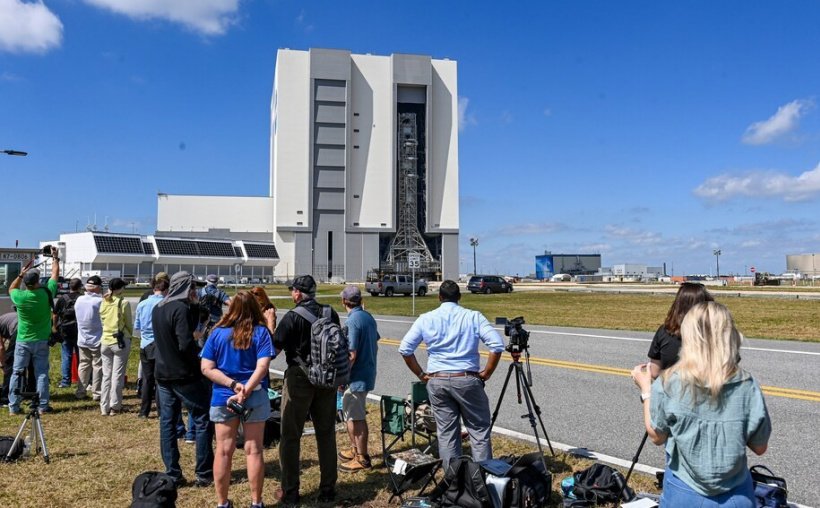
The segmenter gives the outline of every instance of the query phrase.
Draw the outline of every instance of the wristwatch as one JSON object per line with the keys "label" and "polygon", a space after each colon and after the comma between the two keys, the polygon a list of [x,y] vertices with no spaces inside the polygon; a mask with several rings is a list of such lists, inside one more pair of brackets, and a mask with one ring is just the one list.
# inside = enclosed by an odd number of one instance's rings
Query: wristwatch
{"label": "wristwatch", "polygon": [[237,385],[237,381],[235,380],[233,380],[230,385],[230,389],[233,391],[234,390],[236,385]]}
{"label": "wristwatch", "polygon": [[427,373],[423,371],[418,374],[418,378],[421,380],[423,380],[423,379],[427,374]]}
{"label": "wristwatch", "polygon": [[651,393],[641,393],[640,397],[642,402],[649,399],[651,395]]}

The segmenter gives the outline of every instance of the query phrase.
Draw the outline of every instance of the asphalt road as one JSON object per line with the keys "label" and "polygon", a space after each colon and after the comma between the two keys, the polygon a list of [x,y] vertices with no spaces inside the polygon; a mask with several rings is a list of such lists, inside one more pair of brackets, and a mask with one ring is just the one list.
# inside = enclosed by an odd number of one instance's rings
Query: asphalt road
{"label": "asphalt road", "polygon": [[[534,326],[524,326],[531,332],[530,345],[534,397],[542,412],[542,418],[550,440],[631,461],[639,445],[643,432],[639,392],[629,376],[632,366],[645,361],[652,333]],[[765,464],[788,481],[790,501],[812,506],[820,506],[820,486],[814,478],[820,454],[817,426],[820,404],[820,344],[750,339],[742,351],[742,366],[756,377],[764,390],[773,425],[773,432],[767,453],[760,458],[749,452],[749,464]],[[381,336],[376,394],[407,395],[414,378],[397,352],[398,343],[410,326],[412,319],[392,316],[377,316]],[[496,426],[532,435],[525,407],[516,403],[515,385],[511,382],[501,406]],[[509,357],[505,356],[486,388],[494,409],[510,364]],[[659,468],[665,467],[663,449],[647,443],[640,458],[640,463]],[[284,359],[277,359],[272,365],[273,369],[284,369]],[[417,356],[423,366],[427,355],[420,349]]]}

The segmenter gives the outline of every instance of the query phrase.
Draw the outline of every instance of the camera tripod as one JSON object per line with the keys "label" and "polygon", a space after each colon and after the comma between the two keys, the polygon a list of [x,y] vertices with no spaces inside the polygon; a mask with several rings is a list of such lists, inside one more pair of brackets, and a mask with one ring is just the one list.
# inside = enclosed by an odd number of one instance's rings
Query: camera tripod
{"label": "camera tripod", "polygon": [[[493,413],[491,423],[490,429],[493,428],[496,420],[511,377],[515,373],[517,400],[518,404],[522,404],[522,395],[527,407],[527,413],[520,418],[528,418],[536,441],[537,446],[541,454],[541,459],[546,472],[548,470],[547,465],[543,457],[544,453],[536,422],[536,416],[552,456],[555,455],[541,416],[541,409],[535,401],[531,388],[531,371],[529,378],[525,375],[523,363],[521,361],[521,351],[510,351],[512,362],[509,367],[502,390]],[[524,349],[528,366],[529,364],[529,353],[528,349]],[[522,385],[524,389],[522,392]]]}
{"label": "camera tripod", "polygon": [[44,432],[39,413],[39,393],[31,394],[22,393],[23,397],[27,395],[32,396],[28,413],[20,428],[10,449],[6,459],[10,458],[13,451],[18,445],[22,445],[22,441],[21,437],[27,425],[31,422],[31,434],[32,457],[38,453],[40,445],[42,447],[44,460],[46,464],[50,464],[50,459],[47,448]]}

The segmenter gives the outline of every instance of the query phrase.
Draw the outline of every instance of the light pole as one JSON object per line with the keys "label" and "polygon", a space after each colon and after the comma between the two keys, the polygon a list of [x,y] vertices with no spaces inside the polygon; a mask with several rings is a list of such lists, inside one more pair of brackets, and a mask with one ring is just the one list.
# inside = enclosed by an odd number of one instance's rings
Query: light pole
{"label": "light pole", "polygon": [[12,156],[27,156],[27,152],[22,151],[10,150],[2,150],[2,153]]}
{"label": "light pole", "polygon": [[713,253],[716,257],[716,261],[717,279],[721,278],[720,277],[719,264],[719,256],[722,254],[721,250],[717,249],[713,251]]}
{"label": "light pole", "polygon": [[470,240],[470,244],[473,248],[474,252],[474,270],[473,275],[477,275],[476,254],[476,248],[479,243],[479,242],[478,238],[471,237]]}

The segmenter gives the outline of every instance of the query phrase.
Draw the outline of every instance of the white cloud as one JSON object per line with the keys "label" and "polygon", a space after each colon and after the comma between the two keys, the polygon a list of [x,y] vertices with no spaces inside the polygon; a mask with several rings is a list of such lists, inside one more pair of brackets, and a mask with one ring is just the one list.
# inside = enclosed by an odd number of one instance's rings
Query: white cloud
{"label": "white cloud", "polygon": [[742,143],[753,145],[762,145],[771,143],[781,138],[795,129],[799,124],[799,119],[808,111],[813,108],[814,104],[813,100],[796,100],[789,103],[778,108],[777,112],[767,120],[756,122],[748,127],[742,138]]}
{"label": "white cloud", "polygon": [[62,40],[63,26],[58,16],[48,9],[41,1],[27,2],[20,0],[0,0],[0,51],[15,53],[43,53],[60,46]]}
{"label": "white cloud", "polygon": [[477,122],[473,115],[467,113],[467,110],[469,102],[469,98],[465,97],[460,97],[458,100],[458,128],[460,132],[469,125],[476,125]]}
{"label": "white cloud", "polygon": [[231,25],[235,23],[235,15],[238,10],[240,0],[83,0],[88,4],[107,9],[137,20],[160,19],[182,24],[188,28],[206,35],[223,35]]}
{"label": "white cloud", "polygon": [[498,235],[522,235],[520,234],[537,235],[548,234],[566,230],[569,228],[564,224],[552,222],[546,222],[544,223],[531,223],[510,225],[499,228],[491,233],[493,236]]}
{"label": "white cloud", "polygon": [[15,83],[23,81],[23,78],[17,75],[10,72],[3,72],[0,76],[0,81],[6,82]]}
{"label": "white cloud", "polygon": [[660,234],[649,231],[614,225],[604,225],[604,232],[609,236],[613,238],[621,238],[627,240],[630,244],[647,246],[661,243],[663,240]]}
{"label": "white cloud", "polygon": [[810,200],[820,195],[820,163],[814,169],[807,171],[796,177],[785,173],[770,171],[752,171],[735,175],[731,174],[724,174],[709,178],[702,184],[693,190],[693,194],[706,201],[717,202],[724,202],[738,196],[749,197],[770,197],[781,198],[785,201],[793,202]]}

